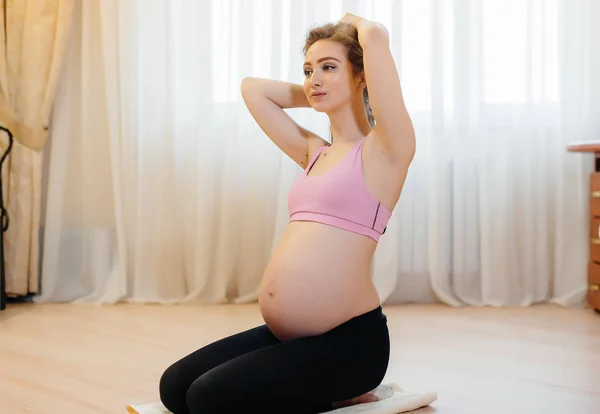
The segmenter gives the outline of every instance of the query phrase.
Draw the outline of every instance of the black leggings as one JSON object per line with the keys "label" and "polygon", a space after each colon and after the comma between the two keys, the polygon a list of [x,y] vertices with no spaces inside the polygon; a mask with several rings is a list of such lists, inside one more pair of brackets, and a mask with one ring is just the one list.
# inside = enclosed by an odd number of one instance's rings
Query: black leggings
{"label": "black leggings", "polygon": [[163,404],[174,414],[218,414],[239,412],[268,414],[272,413],[305,414],[321,413],[332,410],[332,403],[353,398],[370,391],[379,386],[387,371],[390,354],[390,343],[386,317],[380,307],[356,317],[323,334],[286,341],[278,341],[265,324],[219,340],[196,351],[170,366],[163,374],[160,381],[160,396]]}

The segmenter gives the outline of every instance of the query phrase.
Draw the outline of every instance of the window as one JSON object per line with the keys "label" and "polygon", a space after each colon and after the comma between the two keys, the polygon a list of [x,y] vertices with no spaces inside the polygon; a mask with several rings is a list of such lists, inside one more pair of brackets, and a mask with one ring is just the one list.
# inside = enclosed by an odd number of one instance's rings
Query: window
{"label": "window", "polygon": [[[475,105],[551,104],[558,102],[558,0],[483,0],[479,1],[429,0],[406,0],[399,2],[388,0],[354,1],[331,0],[327,7],[315,9],[320,2],[312,1],[294,3],[290,0],[212,0],[212,83],[215,102],[236,102],[240,101],[239,84],[241,78],[248,75],[283,79],[301,83],[301,33],[295,33],[298,28],[307,29],[309,24],[340,19],[346,5],[354,6],[356,13],[382,22],[389,29],[392,49],[401,78],[404,94],[413,112],[432,112],[434,104],[446,112],[453,112],[457,103],[466,99],[473,100]],[[291,69],[298,63],[298,74]]]}

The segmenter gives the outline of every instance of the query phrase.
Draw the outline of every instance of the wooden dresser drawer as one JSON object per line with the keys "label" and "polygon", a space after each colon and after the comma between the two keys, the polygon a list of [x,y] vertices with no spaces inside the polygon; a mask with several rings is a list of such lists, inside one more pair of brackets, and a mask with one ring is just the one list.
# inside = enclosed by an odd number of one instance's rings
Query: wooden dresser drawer
{"label": "wooden dresser drawer", "polygon": [[589,306],[595,309],[600,311],[600,291],[588,290],[587,298]]}
{"label": "wooden dresser drawer", "polygon": [[589,241],[590,249],[590,260],[593,261],[600,262],[600,218],[591,217],[590,222]]}
{"label": "wooden dresser drawer", "polygon": [[591,216],[600,216],[600,172],[596,173],[597,172],[590,174],[590,185],[589,192],[590,190],[589,199],[589,212]]}
{"label": "wooden dresser drawer", "polygon": [[600,285],[600,265],[599,263],[589,262],[588,265],[588,282],[590,285],[597,284],[595,285]]}
{"label": "wooden dresser drawer", "polygon": [[587,296],[588,302],[590,306],[596,309],[600,309],[600,264],[592,262],[588,262],[588,291]]}

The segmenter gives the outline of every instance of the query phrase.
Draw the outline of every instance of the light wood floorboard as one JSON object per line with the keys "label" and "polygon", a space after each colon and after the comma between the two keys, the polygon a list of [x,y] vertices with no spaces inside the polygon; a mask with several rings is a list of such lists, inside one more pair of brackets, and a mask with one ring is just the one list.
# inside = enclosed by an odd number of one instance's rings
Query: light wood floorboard
{"label": "light wood floorboard", "polygon": [[[385,382],[396,382],[404,388],[437,390],[439,398],[432,406],[419,410],[414,414],[600,414],[600,316],[589,309],[566,309],[548,305],[517,309],[471,308],[454,309],[436,305],[385,306],[392,339],[391,363]],[[43,414],[124,414],[126,403],[152,402],[158,399],[157,382],[162,372],[170,363],[205,344],[262,323],[257,305],[185,306],[131,305],[104,306],[63,304],[55,305],[11,304],[0,316],[0,414],[38,413]]]}

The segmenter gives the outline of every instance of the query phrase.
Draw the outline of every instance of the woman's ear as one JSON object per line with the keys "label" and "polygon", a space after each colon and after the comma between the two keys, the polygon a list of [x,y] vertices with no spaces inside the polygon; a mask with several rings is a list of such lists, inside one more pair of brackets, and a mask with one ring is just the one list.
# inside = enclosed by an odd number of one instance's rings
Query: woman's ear
{"label": "woman's ear", "polygon": [[358,79],[358,85],[360,89],[362,89],[366,88],[366,77],[363,71],[359,76]]}

